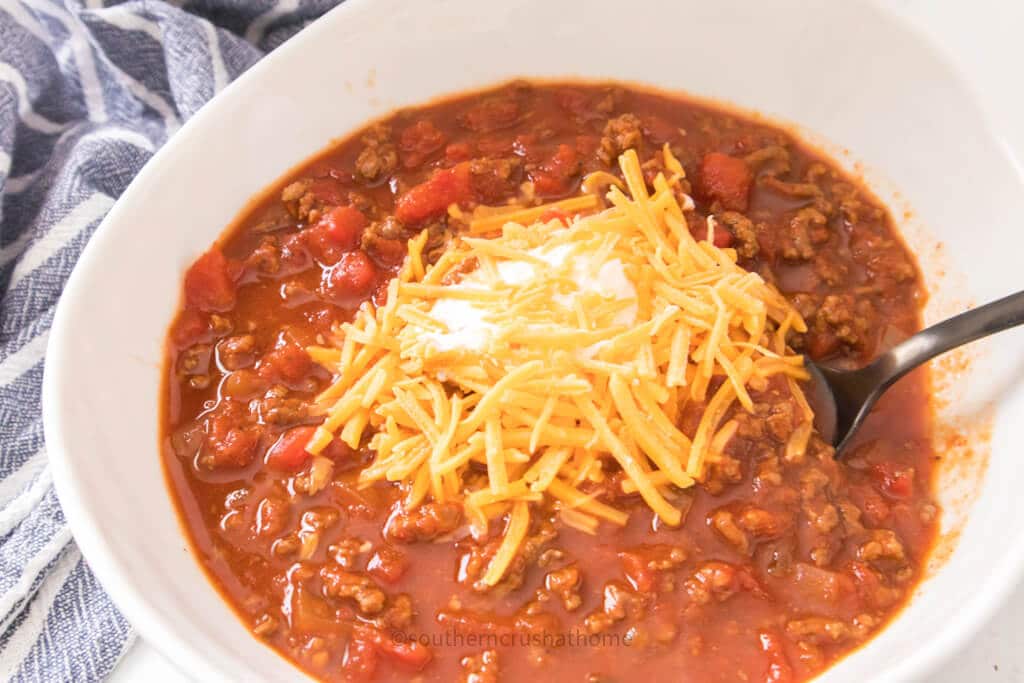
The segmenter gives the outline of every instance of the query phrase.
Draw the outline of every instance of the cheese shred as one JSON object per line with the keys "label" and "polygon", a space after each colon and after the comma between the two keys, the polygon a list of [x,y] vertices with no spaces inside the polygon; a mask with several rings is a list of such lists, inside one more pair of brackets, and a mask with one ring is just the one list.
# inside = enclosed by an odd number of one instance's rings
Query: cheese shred
{"label": "cheese shred", "polygon": [[[683,519],[672,491],[692,486],[723,453],[739,424],[729,416],[756,409],[751,394],[776,374],[795,396],[805,421],[786,447],[791,458],[804,452],[812,415],[795,380],[804,378],[803,360],[786,347],[786,332],[807,330],[798,313],[764,279],[739,267],[735,251],[713,245],[714,224],[692,236],[684,216],[695,206],[682,189],[683,167],[665,146],[662,172],[648,185],[634,149],[619,157],[622,180],[607,174],[590,185],[608,187],[604,200],[593,192],[539,207],[478,210],[468,222],[468,236],[454,238],[432,266],[423,260],[426,231],[409,241],[409,253],[383,304],[364,303],[351,322],[336,326],[334,343],[309,348],[312,358],[334,373],[334,382],[316,399],[325,419],[305,448],[316,456],[337,436],[353,448],[367,443],[376,457],[358,476],[361,487],[383,480],[400,483],[407,508],[429,500],[461,502],[475,533],[504,518],[504,535],[481,580],[492,587],[502,579],[530,531],[530,502],[549,501],[565,523],[593,535],[599,524],[626,525],[629,513],[599,499],[606,472],[622,471],[621,489],[637,493],[665,524],[678,525]],[[682,406],[702,411],[691,438],[678,427]]]}

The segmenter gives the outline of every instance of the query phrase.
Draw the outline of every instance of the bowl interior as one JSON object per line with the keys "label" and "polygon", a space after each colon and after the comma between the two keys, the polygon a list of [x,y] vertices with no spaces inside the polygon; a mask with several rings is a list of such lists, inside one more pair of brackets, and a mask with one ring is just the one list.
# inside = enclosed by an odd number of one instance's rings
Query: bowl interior
{"label": "bowl interior", "polygon": [[[68,285],[54,324],[45,377],[46,437],[58,490],[77,539],[101,581],[140,632],[189,673],[204,679],[274,681],[301,674],[253,638],[210,586],[185,541],[162,475],[157,447],[162,342],[179,294],[181,274],[254,194],[332,139],[396,107],[518,76],[614,78],[717,98],[805,127],[831,151],[851,149],[838,160],[859,170],[891,208],[929,277],[929,318],[942,317],[964,303],[990,300],[1020,286],[1016,247],[1024,245],[1015,217],[1024,214],[1022,181],[962,80],[922,37],[873,4],[678,0],[674,3],[593,1],[584,5],[536,0],[482,5],[472,0],[414,3],[391,0],[350,0],[254,68],[189,123],[137,178],[93,238]],[[1024,479],[1013,445],[1024,439],[1024,400],[1024,333],[1007,333],[985,345],[965,368],[943,380],[940,421],[946,428],[992,423],[990,441],[977,442],[943,475],[948,531],[958,532],[960,542],[946,563],[927,580],[907,610],[871,644],[828,672],[823,680],[854,681],[919,675],[963,642],[1014,584],[1024,558],[1024,542],[998,531],[1024,525],[1024,507],[1015,502]],[[987,478],[977,465],[991,451]]]}

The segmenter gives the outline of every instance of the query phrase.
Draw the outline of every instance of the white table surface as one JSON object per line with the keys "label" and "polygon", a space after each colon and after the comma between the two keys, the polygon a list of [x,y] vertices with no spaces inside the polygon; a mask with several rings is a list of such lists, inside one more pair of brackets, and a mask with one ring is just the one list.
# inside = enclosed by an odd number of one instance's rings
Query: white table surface
{"label": "white table surface", "polygon": [[[1006,141],[1024,164],[1024,95],[1021,91],[1024,62],[1024,2],[1018,0],[889,0],[887,4],[908,17],[945,47],[962,71],[972,80],[991,119],[1007,137]],[[1024,681],[1024,587],[1022,585],[992,620],[958,656],[952,656],[942,671],[930,677],[928,683],[977,683]],[[190,679],[181,673],[148,643],[137,639],[109,679],[114,683],[191,683]]]}

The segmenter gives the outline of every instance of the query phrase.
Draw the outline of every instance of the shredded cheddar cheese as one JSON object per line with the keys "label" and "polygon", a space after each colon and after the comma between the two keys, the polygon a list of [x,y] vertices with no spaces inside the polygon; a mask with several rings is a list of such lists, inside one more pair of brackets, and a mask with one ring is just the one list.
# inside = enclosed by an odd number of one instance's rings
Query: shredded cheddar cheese
{"label": "shredded cheddar cheese", "polygon": [[[801,358],[786,349],[786,332],[807,330],[801,318],[779,293],[757,276],[738,267],[734,250],[713,246],[714,223],[709,221],[706,240],[692,237],[685,216],[694,204],[679,188],[684,169],[666,147],[663,151],[664,169],[648,188],[635,150],[619,157],[623,181],[607,173],[590,184],[608,188],[603,211],[597,194],[588,194],[541,207],[478,210],[469,221],[468,234],[454,240],[433,266],[422,261],[426,232],[410,241],[404,269],[389,285],[384,305],[364,304],[351,323],[338,325],[336,348],[311,347],[311,356],[334,373],[335,380],[316,400],[326,418],[306,447],[316,455],[336,436],[355,449],[368,437],[376,458],[359,474],[363,486],[381,480],[404,483],[408,508],[428,500],[461,502],[473,527],[485,530],[490,520],[506,516],[505,535],[482,579],[491,586],[501,580],[530,527],[530,502],[550,500],[566,524],[593,534],[601,522],[624,526],[629,515],[586,492],[585,482],[601,482],[611,462],[624,473],[623,490],[637,493],[667,525],[681,522],[673,491],[693,485],[724,450],[738,423],[727,418],[735,404],[753,411],[750,389],[764,386],[770,376],[783,375],[802,406],[807,406],[795,382],[807,377]],[[689,401],[703,408],[692,440],[676,426],[680,407]],[[806,428],[797,430],[788,448],[801,451],[810,432],[808,407]],[[542,216],[577,214],[570,222]]]}

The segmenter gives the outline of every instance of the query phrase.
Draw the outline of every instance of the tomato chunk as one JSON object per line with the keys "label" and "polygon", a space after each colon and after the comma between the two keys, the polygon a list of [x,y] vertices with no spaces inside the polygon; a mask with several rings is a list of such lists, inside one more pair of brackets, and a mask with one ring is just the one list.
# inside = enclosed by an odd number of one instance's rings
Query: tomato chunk
{"label": "tomato chunk", "polygon": [[701,196],[708,201],[718,201],[726,210],[745,211],[748,205],[748,196],[752,180],[752,173],[744,160],[718,152],[712,152],[705,155],[700,162],[698,177],[698,188]]}
{"label": "tomato chunk", "polygon": [[208,329],[208,322],[203,314],[197,312],[192,310],[185,310],[175,323],[172,330],[172,336],[175,343],[182,347],[186,347],[196,342],[205,335]]}
{"label": "tomato chunk", "polygon": [[337,294],[344,297],[361,297],[370,292],[376,282],[377,268],[365,252],[361,250],[345,253],[329,272],[329,286]]}
{"label": "tomato chunk", "polygon": [[445,152],[445,158],[450,162],[460,162],[469,160],[473,153],[472,147],[467,142],[458,142],[447,145]]}
{"label": "tomato chunk", "polygon": [[730,232],[720,224],[716,224],[713,233],[710,227],[707,229],[709,234],[705,236],[706,240],[710,235],[713,245],[720,248],[727,248],[731,246],[732,242],[732,236]]}
{"label": "tomato chunk", "polygon": [[568,213],[563,210],[555,208],[544,210],[539,220],[545,223],[555,220],[560,221],[564,225],[568,225],[571,219]]}
{"label": "tomato chunk", "polygon": [[354,638],[349,641],[344,654],[342,664],[342,669],[346,680],[355,681],[364,681],[372,679],[377,668],[378,654],[374,644],[360,638]]}
{"label": "tomato chunk", "polygon": [[657,571],[650,568],[648,560],[640,553],[627,551],[619,553],[625,575],[636,590],[642,593],[649,593],[654,590]]}
{"label": "tomato chunk", "polygon": [[872,525],[882,524],[889,516],[891,512],[890,506],[875,488],[867,484],[850,486],[849,493],[850,499],[861,509],[865,521]]}
{"label": "tomato chunk", "polygon": [[372,576],[387,583],[396,583],[404,574],[408,564],[404,554],[386,544],[378,548],[367,564],[367,572]]}
{"label": "tomato chunk", "polygon": [[407,224],[417,224],[429,219],[443,215],[449,205],[465,202],[472,198],[470,171],[468,162],[462,162],[450,168],[436,170],[428,180],[411,188],[396,200],[395,215],[400,222]]}
{"label": "tomato chunk", "polygon": [[543,163],[531,173],[530,177],[534,184],[536,192],[542,195],[559,195],[567,193],[571,188],[571,180],[580,172],[581,164],[575,148],[565,144],[560,144],[552,157]]}
{"label": "tomato chunk", "polygon": [[258,368],[259,374],[266,379],[279,380],[294,383],[303,379],[312,368],[313,364],[311,359],[307,352],[296,344],[289,342],[279,342],[277,346],[266,354],[261,361]]}
{"label": "tomato chunk", "polygon": [[309,459],[310,455],[304,448],[315,431],[315,426],[299,426],[291,429],[281,435],[278,439],[268,450],[265,457],[265,462],[268,466],[281,470],[292,471],[298,469]]}
{"label": "tomato chunk", "polygon": [[363,213],[353,206],[340,206],[333,209],[322,218],[321,222],[328,236],[339,246],[345,250],[350,250],[357,246],[362,232],[368,223]]}
{"label": "tomato chunk", "polygon": [[372,647],[375,651],[408,668],[417,671],[421,670],[432,660],[432,654],[429,648],[413,639],[400,642],[390,635],[372,627],[357,625],[353,631],[353,641],[360,641]]}
{"label": "tomato chunk", "polygon": [[761,649],[768,657],[768,667],[763,679],[765,683],[788,683],[794,680],[794,673],[784,651],[781,637],[773,631],[765,630],[758,634]]}
{"label": "tomato chunk", "polygon": [[871,471],[874,482],[881,492],[892,499],[906,499],[912,496],[914,492],[914,469],[902,466],[892,462],[883,462],[873,466]]}
{"label": "tomato chunk", "polygon": [[429,120],[420,120],[402,132],[400,137],[399,146],[403,153],[403,163],[406,168],[413,168],[420,165],[433,153],[442,147],[445,143],[445,135]]}
{"label": "tomato chunk", "polygon": [[232,308],[235,302],[236,289],[234,279],[231,274],[229,262],[218,247],[214,247],[201,256],[188,270],[185,277],[185,307],[206,311],[222,311]]}
{"label": "tomato chunk", "polygon": [[241,405],[233,401],[223,401],[215,413],[211,414],[205,421],[208,462],[213,468],[232,467],[243,467],[249,464],[255,457],[258,444],[258,434],[246,425],[245,412]]}

